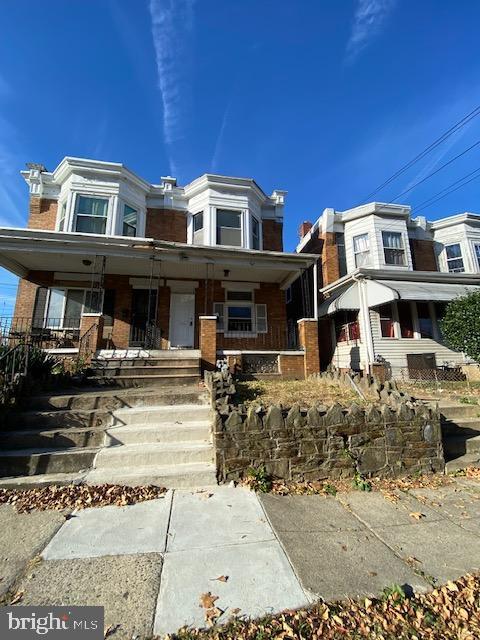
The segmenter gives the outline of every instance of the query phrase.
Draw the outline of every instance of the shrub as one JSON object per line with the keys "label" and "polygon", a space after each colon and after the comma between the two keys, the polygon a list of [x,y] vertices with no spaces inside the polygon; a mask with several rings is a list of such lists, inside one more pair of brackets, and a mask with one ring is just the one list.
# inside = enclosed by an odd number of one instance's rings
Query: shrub
{"label": "shrub", "polygon": [[440,322],[441,331],[447,345],[454,350],[462,352],[477,362],[480,362],[480,292],[474,292],[464,296],[460,297],[453,300],[447,305],[445,314],[443,318]]}

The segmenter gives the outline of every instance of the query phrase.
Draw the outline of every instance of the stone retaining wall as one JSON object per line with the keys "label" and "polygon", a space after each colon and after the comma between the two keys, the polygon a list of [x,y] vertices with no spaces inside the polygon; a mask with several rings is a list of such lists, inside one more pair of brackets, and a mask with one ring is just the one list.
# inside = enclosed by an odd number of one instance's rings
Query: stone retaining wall
{"label": "stone retaining wall", "polygon": [[251,467],[264,467],[271,476],[287,480],[313,480],[354,476],[357,472],[367,477],[377,476],[392,477],[418,472],[444,471],[444,463],[439,414],[424,404],[395,392],[383,390],[383,402],[364,406],[353,404],[347,408],[336,404],[329,407],[321,405],[303,411],[297,404],[288,409],[279,406],[235,407],[231,405],[232,379],[227,375],[216,373],[211,375],[212,404],[216,410],[214,429],[214,442],[218,477],[220,481],[238,480]]}

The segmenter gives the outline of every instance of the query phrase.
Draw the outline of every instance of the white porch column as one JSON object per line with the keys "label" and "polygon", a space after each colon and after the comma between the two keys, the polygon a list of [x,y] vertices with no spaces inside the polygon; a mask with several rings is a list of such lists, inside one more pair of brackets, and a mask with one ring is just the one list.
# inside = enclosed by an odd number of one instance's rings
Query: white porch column
{"label": "white porch column", "polygon": [[373,362],[375,357],[374,348],[371,325],[369,311],[367,291],[367,282],[363,277],[357,281],[359,288],[359,298],[360,306],[359,313],[361,337],[365,342],[366,348],[368,373],[370,371],[370,366]]}

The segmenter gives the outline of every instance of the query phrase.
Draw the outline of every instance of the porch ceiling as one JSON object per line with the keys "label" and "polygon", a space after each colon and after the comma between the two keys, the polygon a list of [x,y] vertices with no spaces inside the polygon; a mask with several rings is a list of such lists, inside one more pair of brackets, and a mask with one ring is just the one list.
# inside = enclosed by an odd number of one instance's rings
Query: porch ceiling
{"label": "porch ceiling", "polygon": [[85,275],[86,281],[92,276],[92,265],[85,265],[84,260],[94,262],[95,256],[106,256],[106,274],[127,275],[137,277],[149,277],[152,269],[152,258],[154,259],[153,272],[155,277],[204,279],[205,278],[236,281],[249,281],[279,283],[284,289],[316,260],[317,256],[270,252],[257,252],[216,247],[200,247],[175,243],[158,242],[150,239],[110,237],[97,238],[83,234],[69,234],[29,230],[0,229],[0,265],[19,276],[24,277],[31,271],[47,271]]}

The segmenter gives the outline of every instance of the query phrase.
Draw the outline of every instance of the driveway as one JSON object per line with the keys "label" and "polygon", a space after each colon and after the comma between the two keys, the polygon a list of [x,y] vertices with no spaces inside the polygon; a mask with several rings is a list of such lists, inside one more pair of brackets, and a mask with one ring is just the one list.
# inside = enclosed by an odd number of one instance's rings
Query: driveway
{"label": "driveway", "polygon": [[332,496],[259,496],[243,488],[220,487],[203,491],[170,491],[159,499],[125,507],[112,506],[82,510],[66,516],[52,511],[18,515],[10,506],[0,507],[0,590],[18,593],[20,605],[104,605],[106,622],[116,639],[173,632],[183,625],[203,626],[208,615],[221,622],[232,616],[259,616],[305,605],[320,597],[327,599],[376,595],[393,583],[418,591],[480,569],[480,482],[458,478],[453,484],[436,489],[419,489],[408,492],[372,493],[354,492]]}

